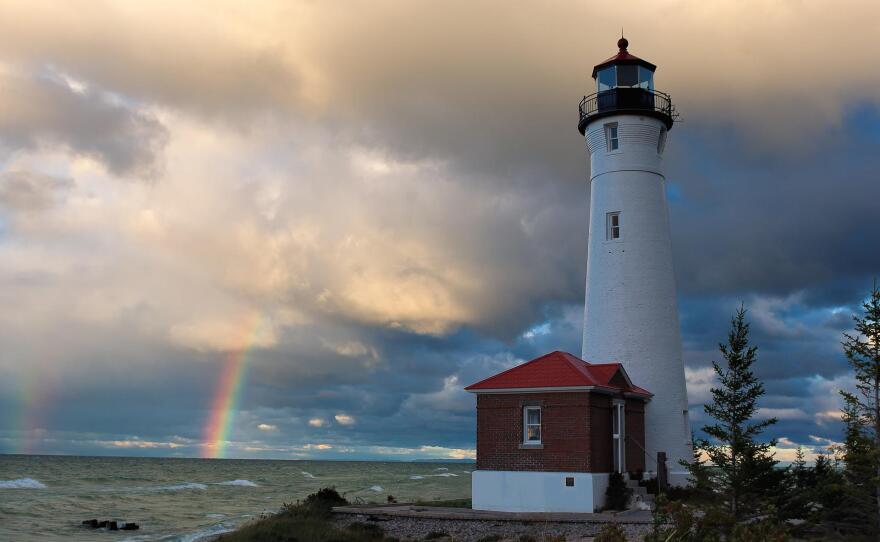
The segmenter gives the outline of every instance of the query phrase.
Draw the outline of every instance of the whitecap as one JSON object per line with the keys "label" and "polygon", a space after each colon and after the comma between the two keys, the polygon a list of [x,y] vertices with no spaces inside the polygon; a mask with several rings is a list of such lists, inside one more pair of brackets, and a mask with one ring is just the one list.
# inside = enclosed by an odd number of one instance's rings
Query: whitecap
{"label": "whitecap", "polygon": [[21,479],[7,480],[0,480],[0,489],[43,489],[47,487],[46,485],[32,478],[19,478]]}
{"label": "whitecap", "polygon": [[226,481],[216,484],[219,485],[235,486],[252,487],[259,487],[257,483],[244,479],[237,479],[235,480]]}
{"label": "whitecap", "polygon": [[414,475],[409,478],[412,480],[417,480],[424,479],[424,476],[420,475]]}
{"label": "whitecap", "polygon": [[465,470],[460,472],[463,472],[461,473],[467,474],[471,474],[472,471],[469,471]]}
{"label": "whitecap", "polygon": [[314,479],[315,477],[314,475],[310,473],[305,471],[301,471],[301,473],[305,478]]}
{"label": "whitecap", "polygon": [[447,471],[450,469],[443,467],[439,468],[436,468],[433,470],[438,471]]}
{"label": "whitecap", "polygon": [[458,475],[453,473],[447,472],[445,472],[443,473],[435,474],[430,476],[439,477],[457,477]]}
{"label": "whitecap", "polygon": [[214,513],[209,513],[211,514],[206,514],[205,518],[216,519],[220,519],[225,517],[225,515],[224,514]]}
{"label": "whitecap", "polygon": [[379,492],[383,492],[384,490],[381,486],[377,485],[375,485],[368,488],[371,490],[378,493]]}

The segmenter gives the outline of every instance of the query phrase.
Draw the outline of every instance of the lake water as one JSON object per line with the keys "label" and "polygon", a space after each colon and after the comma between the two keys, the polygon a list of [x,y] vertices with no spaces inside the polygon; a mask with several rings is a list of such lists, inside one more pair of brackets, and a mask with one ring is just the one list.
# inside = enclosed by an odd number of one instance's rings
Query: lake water
{"label": "lake water", "polygon": [[[323,487],[334,486],[352,502],[386,502],[389,493],[401,501],[470,498],[470,473],[475,466],[464,463],[291,461],[40,456],[0,455],[0,541],[64,540],[69,541],[195,541],[208,535],[224,532],[262,513],[277,511],[284,502],[293,502]],[[112,532],[82,528],[81,521],[94,518],[118,520],[139,523],[139,531]]]}

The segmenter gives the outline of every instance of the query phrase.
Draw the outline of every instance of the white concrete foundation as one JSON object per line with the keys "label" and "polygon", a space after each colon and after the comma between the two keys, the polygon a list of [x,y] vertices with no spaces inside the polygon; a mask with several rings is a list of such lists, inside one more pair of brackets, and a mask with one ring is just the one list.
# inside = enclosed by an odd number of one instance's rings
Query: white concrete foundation
{"label": "white concrete foundation", "polygon": [[[478,470],[472,472],[472,508],[478,510],[514,512],[575,512],[592,513],[601,510],[605,502],[605,494],[609,477],[608,473],[510,471],[494,471]],[[566,486],[566,477],[574,478],[574,486]]]}

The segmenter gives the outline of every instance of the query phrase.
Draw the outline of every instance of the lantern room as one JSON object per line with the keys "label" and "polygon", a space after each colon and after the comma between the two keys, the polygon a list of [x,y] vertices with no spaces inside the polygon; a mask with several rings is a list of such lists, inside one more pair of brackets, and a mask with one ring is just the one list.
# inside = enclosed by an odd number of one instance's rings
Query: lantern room
{"label": "lantern room", "polygon": [[655,65],[628,53],[628,40],[621,38],[617,43],[619,52],[593,68],[592,76],[596,85],[596,92],[583,98],[579,106],[579,130],[583,135],[588,124],[596,119],[614,114],[634,113],[659,118],[669,130],[677,116],[668,94],[655,90],[654,79]]}
{"label": "lantern room", "polygon": [[628,40],[622,38],[618,41],[619,53],[593,68],[592,75],[597,84],[597,92],[607,91],[617,88],[640,88],[653,91],[653,77],[656,66],[627,52]]}

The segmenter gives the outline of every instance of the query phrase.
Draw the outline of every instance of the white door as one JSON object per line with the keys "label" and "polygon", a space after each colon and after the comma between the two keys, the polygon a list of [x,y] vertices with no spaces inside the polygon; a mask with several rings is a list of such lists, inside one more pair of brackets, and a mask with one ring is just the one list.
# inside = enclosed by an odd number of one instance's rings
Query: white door
{"label": "white door", "polygon": [[615,472],[625,473],[625,403],[621,401],[615,401],[612,406],[612,431],[613,445],[612,449],[613,457],[613,467]]}

